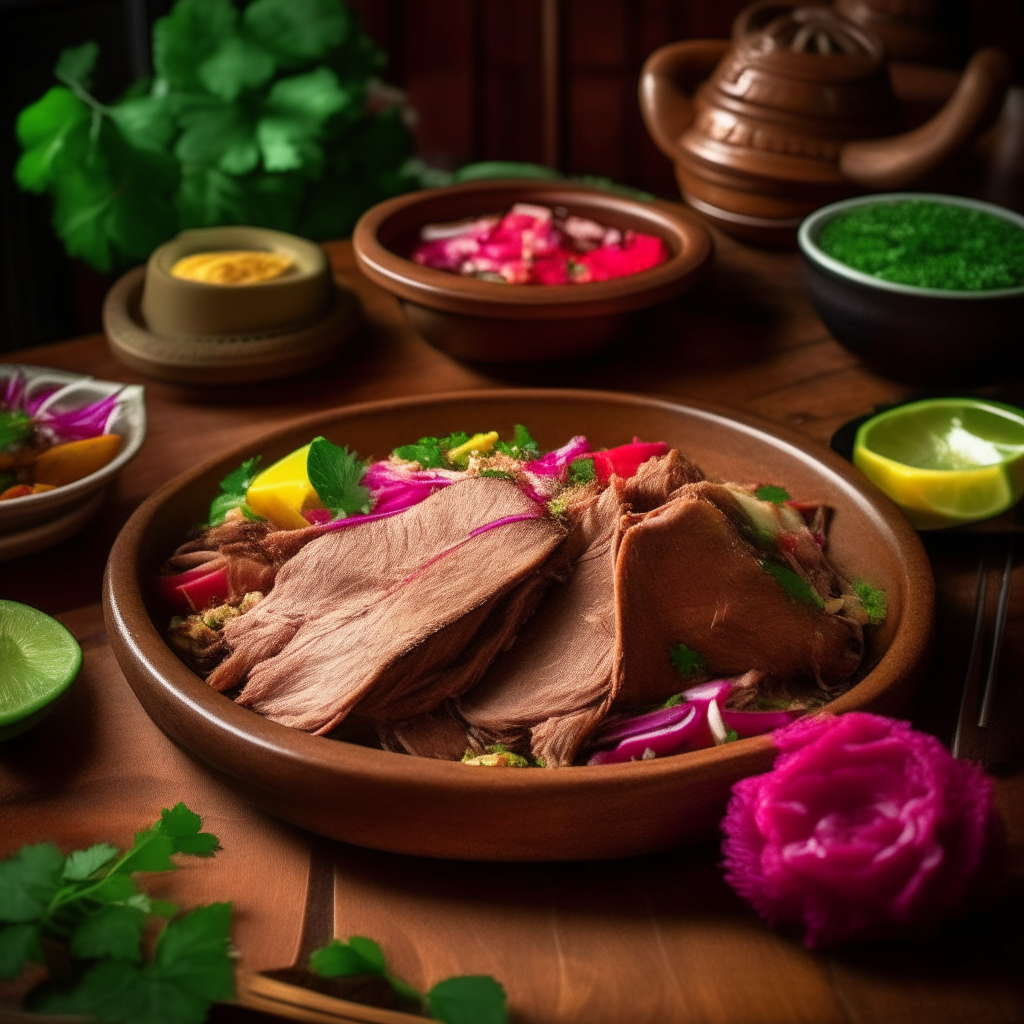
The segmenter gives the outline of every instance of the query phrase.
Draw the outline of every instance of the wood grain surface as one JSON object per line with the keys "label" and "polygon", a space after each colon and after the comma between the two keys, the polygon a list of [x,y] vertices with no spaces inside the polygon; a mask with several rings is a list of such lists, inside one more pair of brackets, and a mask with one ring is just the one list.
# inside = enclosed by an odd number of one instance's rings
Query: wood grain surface
{"label": "wood grain surface", "polygon": [[[66,849],[105,839],[121,842],[180,798],[200,812],[225,845],[219,857],[156,880],[159,891],[186,905],[230,897],[236,904],[235,940],[245,970],[290,966],[300,949],[304,918],[342,937],[361,933],[381,941],[395,973],[422,989],[451,974],[491,973],[504,983],[518,1024],[734,1024],[955,1024],[1020,1024],[1024,1019],[1024,988],[1020,980],[1024,910],[1024,775],[1020,770],[1020,717],[996,786],[1010,838],[1011,889],[1000,907],[938,931],[921,942],[879,945],[827,955],[809,953],[790,935],[769,930],[722,882],[715,847],[623,861],[557,865],[474,865],[386,855],[333,843],[320,848],[334,870],[334,906],[304,905],[311,850],[319,841],[252,810],[164,738],[137,705],[110,654],[97,605],[103,564],[113,538],[132,509],[155,487],[205,456],[316,409],[365,399],[518,383],[601,387],[704,400],[746,409],[825,441],[842,422],[905,393],[905,388],[869,373],[829,337],[806,300],[795,255],[751,250],[720,236],[714,275],[696,292],[654,312],[637,338],[598,362],[540,369],[475,369],[450,360],[414,336],[394,301],[356,275],[347,244],[329,245],[337,276],[359,293],[369,324],[354,353],[328,370],[272,385],[206,391],[146,382],[151,431],[140,456],[125,470],[95,525],[56,549],[0,566],[0,597],[22,600],[61,616],[86,648],[83,673],[63,704],[35,730],[0,748],[0,857],[29,841],[53,839]],[[958,533],[928,540],[939,591],[937,654],[911,713],[914,720],[948,739],[958,708],[972,633],[979,555],[1003,536]],[[10,355],[12,359],[130,381],[142,380],[115,362],[98,336]],[[998,677],[1004,720],[1019,709],[1024,645],[1024,573],[1012,577],[1011,604]],[[220,1007],[212,1021],[270,1020],[238,1007]],[[987,636],[994,613],[993,582],[983,616]],[[1013,380],[992,391],[1013,400]]]}

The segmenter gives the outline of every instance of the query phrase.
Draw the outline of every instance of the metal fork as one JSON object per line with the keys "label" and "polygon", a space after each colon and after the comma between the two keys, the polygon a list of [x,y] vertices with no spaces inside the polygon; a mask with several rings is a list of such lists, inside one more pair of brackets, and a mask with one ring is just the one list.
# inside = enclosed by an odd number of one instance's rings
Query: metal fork
{"label": "metal fork", "polygon": [[991,646],[983,678],[981,672],[984,661],[984,628],[986,605],[988,567],[984,547],[979,557],[973,633],[956,726],[951,745],[954,756],[980,761],[985,768],[990,767],[998,755],[992,736],[991,726],[997,688],[998,673],[1004,633],[1009,608],[1014,556],[1013,537],[1006,537],[1005,554]]}

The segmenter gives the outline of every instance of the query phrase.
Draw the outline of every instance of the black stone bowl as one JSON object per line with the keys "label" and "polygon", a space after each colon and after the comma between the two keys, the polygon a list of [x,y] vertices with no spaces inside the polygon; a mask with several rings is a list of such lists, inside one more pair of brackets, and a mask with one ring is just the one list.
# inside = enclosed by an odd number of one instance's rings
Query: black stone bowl
{"label": "black stone bowl", "polygon": [[896,284],[858,271],[826,255],[816,243],[824,225],[835,216],[858,206],[908,199],[921,199],[983,210],[1024,228],[1024,217],[999,206],[963,197],[921,193],[891,193],[846,199],[821,208],[803,220],[797,238],[805,260],[806,279],[816,311],[835,338],[878,372],[896,379],[916,384],[981,383],[999,378],[1017,366],[1024,337],[1024,286],[990,291],[955,291]]}

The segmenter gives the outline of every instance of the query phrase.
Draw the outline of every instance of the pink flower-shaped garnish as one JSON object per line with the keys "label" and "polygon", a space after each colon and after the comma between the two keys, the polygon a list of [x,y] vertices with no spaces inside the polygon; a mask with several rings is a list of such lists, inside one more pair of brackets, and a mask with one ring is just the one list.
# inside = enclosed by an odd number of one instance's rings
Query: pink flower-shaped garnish
{"label": "pink flower-shaped garnish", "polygon": [[955,759],[935,737],[913,730],[909,723],[862,712],[837,717],[825,715],[796,722],[772,735],[780,754],[772,772],[737,782],[723,823],[725,880],[770,924],[803,924],[806,946],[818,947],[900,933],[943,920],[996,891],[1002,879],[1003,828],[992,800],[992,782],[975,763]]}

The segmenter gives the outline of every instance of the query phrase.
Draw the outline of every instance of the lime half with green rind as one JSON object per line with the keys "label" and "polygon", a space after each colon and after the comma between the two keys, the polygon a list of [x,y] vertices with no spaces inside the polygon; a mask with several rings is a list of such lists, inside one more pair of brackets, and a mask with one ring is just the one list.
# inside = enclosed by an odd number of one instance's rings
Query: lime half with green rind
{"label": "lime half with green rind", "polygon": [[917,529],[934,529],[966,524],[993,517],[1012,507],[1024,493],[1024,411],[1001,403],[975,399],[929,399],[900,406],[875,416],[859,428],[854,447],[854,463],[902,509]]}
{"label": "lime half with green rind", "polygon": [[38,610],[17,602],[0,599],[0,740],[9,739],[29,729],[50,710],[53,704],[66,690],[77,676],[82,660],[81,648],[70,632],[58,621]]}

